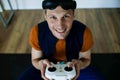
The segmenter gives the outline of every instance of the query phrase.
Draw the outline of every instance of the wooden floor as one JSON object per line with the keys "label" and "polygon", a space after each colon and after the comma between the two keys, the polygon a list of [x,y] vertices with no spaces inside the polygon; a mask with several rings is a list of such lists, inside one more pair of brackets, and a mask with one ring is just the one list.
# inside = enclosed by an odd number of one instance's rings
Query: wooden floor
{"label": "wooden floor", "polygon": [[[91,30],[93,34],[94,44],[93,48],[92,49],[92,53],[100,54],[103,53],[120,53],[120,17],[120,9],[77,9],[77,14],[76,19],[82,22],[88,26]],[[43,11],[41,10],[17,10],[19,11],[15,11],[15,13],[13,17],[11,22],[7,28],[4,27],[0,21],[0,53],[9,54],[17,54],[24,53],[22,54],[30,53],[31,49],[30,45],[29,44],[29,33],[31,28],[36,24],[44,20]],[[7,14],[2,14],[5,15]]]}

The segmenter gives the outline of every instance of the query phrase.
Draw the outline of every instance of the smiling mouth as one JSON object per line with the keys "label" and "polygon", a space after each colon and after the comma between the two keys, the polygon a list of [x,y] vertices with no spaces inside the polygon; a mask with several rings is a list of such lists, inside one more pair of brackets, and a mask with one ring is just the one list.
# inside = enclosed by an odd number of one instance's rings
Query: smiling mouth
{"label": "smiling mouth", "polygon": [[67,29],[62,30],[59,30],[55,29],[56,32],[60,33],[64,33],[66,30]]}

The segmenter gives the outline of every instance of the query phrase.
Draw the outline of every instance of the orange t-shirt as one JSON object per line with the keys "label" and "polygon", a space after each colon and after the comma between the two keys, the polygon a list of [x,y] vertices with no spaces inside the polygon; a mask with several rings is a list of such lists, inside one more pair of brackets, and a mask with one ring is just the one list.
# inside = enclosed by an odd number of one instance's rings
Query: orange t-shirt
{"label": "orange t-shirt", "polygon": [[[58,40],[56,44],[56,49],[54,50],[56,50],[54,55],[53,56],[56,60],[61,61],[66,61],[67,60],[66,57],[66,43],[64,39],[62,40]],[[91,48],[93,44],[93,41],[92,34],[89,28],[87,27],[86,26],[84,33],[83,43],[82,48],[80,51],[80,52],[84,52]],[[38,43],[39,43],[38,40],[38,26],[37,25],[35,26],[31,29],[29,43],[30,41],[30,44],[33,48],[37,50],[41,50],[41,49]]]}

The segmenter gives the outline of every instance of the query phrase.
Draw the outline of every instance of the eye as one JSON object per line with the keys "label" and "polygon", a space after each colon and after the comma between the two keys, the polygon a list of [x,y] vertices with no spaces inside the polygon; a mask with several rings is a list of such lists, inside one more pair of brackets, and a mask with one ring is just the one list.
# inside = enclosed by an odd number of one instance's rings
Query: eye
{"label": "eye", "polygon": [[64,19],[69,18],[71,17],[68,15],[64,15],[63,17]]}
{"label": "eye", "polygon": [[53,19],[58,19],[54,16],[51,16],[48,18]]}

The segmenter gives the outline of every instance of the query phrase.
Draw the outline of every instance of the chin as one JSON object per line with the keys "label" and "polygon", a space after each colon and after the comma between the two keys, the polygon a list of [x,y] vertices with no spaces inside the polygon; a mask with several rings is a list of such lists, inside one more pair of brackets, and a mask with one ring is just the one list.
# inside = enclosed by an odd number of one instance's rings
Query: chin
{"label": "chin", "polygon": [[63,36],[56,36],[57,39],[65,39],[67,37]]}
{"label": "chin", "polygon": [[57,37],[57,39],[65,39],[65,37]]}
{"label": "chin", "polygon": [[54,36],[58,39],[65,39],[66,38],[66,34],[61,34],[63,35],[59,34],[54,34]]}

